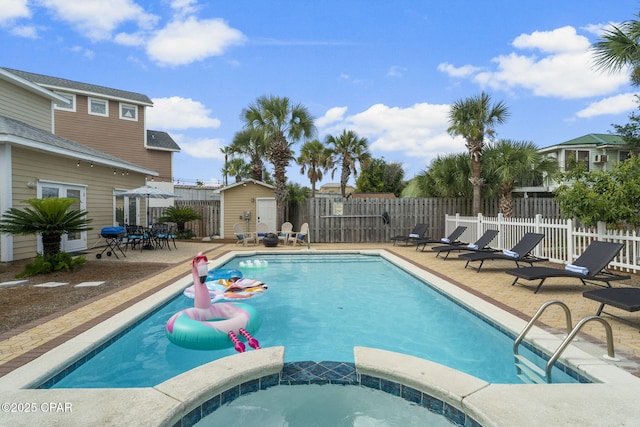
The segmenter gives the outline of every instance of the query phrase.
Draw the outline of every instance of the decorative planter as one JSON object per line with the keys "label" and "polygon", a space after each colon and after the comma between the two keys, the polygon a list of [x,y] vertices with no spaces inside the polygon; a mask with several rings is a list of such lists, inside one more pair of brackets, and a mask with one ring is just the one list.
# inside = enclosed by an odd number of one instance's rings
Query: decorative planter
{"label": "decorative planter", "polygon": [[277,247],[278,243],[279,243],[279,239],[277,235],[273,233],[269,233],[263,238],[263,242],[266,248],[267,247]]}

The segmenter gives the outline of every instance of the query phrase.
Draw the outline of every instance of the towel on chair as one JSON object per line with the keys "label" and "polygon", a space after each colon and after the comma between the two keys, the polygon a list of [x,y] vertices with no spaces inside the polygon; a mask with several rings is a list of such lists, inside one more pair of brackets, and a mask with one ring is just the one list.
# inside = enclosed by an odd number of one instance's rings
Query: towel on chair
{"label": "towel on chair", "polygon": [[420,236],[419,234],[415,234],[411,233],[413,234],[409,234],[409,238],[419,238]]}
{"label": "towel on chair", "polygon": [[576,273],[584,275],[588,275],[589,271],[589,269],[585,267],[575,265],[571,264],[567,264],[565,267],[566,270]]}
{"label": "towel on chair", "polygon": [[449,243],[451,242],[450,239],[446,238],[441,238],[441,242],[445,243]]}
{"label": "towel on chair", "polygon": [[478,250],[478,245],[474,244],[468,244],[467,246],[469,249]]}
{"label": "towel on chair", "polygon": [[506,256],[514,258],[520,258],[519,254],[515,252],[508,250],[503,250],[503,254]]}

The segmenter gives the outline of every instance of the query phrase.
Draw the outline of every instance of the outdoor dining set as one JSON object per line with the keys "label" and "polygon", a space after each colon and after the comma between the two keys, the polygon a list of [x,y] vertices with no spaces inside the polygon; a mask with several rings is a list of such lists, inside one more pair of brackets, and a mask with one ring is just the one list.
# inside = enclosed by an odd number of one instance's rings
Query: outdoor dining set
{"label": "outdoor dining set", "polygon": [[158,223],[150,227],[146,227],[138,225],[130,225],[110,227],[106,227],[101,230],[101,236],[105,241],[105,247],[100,253],[96,254],[96,258],[100,259],[104,253],[109,256],[113,255],[119,259],[118,251],[124,257],[126,257],[125,253],[128,249],[151,250],[167,248],[171,251],[171,244],[176,250],[176,227],[174,224]]}

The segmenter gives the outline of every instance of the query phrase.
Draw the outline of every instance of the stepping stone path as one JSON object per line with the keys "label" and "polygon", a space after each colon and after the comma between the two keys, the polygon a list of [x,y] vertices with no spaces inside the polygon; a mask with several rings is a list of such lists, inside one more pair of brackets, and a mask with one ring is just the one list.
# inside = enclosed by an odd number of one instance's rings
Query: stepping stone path
{"label": "stepping stone path", "polygon": [[42,287],[46,288],[57,287],[61,286],[68,285],[68,283],[62,282],[47,282],[45,283],[34,285],[34,287]]}
{"label": "stepping stone path", "polygon": [[[87,282],[83,282],[73,286],[77,288],[88,287],[93,287],[100,286],[106,282],[104,281],[91,281]],[[48,282],[40,284],[34,285],[34,287],[38,287],[49,288],[63,286],[69,284],[64,282]],[[20,285],[28,283],[28,280],[14,280],[16,281],[0,282],[0,287],[8,287]]]}
{"label": "stepping stone path", "polygon": [[16,281],[2,282],[0,283],[0,287],[7,287],[14,286],[26,283],[29,281],[27,280],[14,280]]}
{"label": "stepping stone path", "polygon": [[83,282],[76,285],[74,287],[78,288],[83,287],[94,287],[99,286],[105,283],[104,281],[93,281],[89,282]]}

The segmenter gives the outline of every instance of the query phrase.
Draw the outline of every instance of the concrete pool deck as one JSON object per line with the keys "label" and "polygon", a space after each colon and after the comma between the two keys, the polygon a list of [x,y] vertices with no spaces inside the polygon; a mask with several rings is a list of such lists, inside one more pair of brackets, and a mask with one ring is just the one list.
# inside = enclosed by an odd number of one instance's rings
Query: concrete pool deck
{"label": "concrete pool deck", "polygon": [[[230,251],[261,251],[262,247],[245,247],[214,242],[180,242],[178,251],[144,251],[120,260],[105,259],[104,262],[129,262],[134,261],[176,263],[172,267],[155,276],[138,282],[42,324],[38,324],[0,342],[0,375],[4,376],[49,350],[69,340],[136,302],[155,293],[189,274],[191,258],[199,251],[204,251],[211,260],[225,255]],[[583,317],[595,314],[598,304],[582,297],[583,286],[562,278],[546,284],[538,294],[520,286],[510,287],[511,278],[502,272],[511,264],[503,261],[486,264],[481,272],[464,268],[464,263],[454,254],[446,261],[435,257],[433,253],[415,251],[415,247],[382,244],[335,245],[313,244],[311,250],[356,250],[383,249],[405,260],[418,270],[427,271],[470,293],[483,302],[495,305],[525,321],[535,313],[541,304],[549,300],[561,300],[571,308],[574,324]],[[595,425],[622,425],[639,417],[628,396],[635,396],[640,387],[627,379],[622,379],[619,384],[594,385],[542,386],[547,391],[538,391],[540,386],[522,386],[521,407],[514,409],[521,418],[519,424],[525,419],[535,426],[546,420],[545,425],[554,424],[565,418],[567,424],[578,419],[570,417],[580,415],[580,425],[586,425],[583,419],[588,418]],[[638,329],[616,319],[606,317],[613,329],[616,354],[623,359],[618,365],[637,377],[639,371],[640,340]],[[604,331],[601,324],[593,323],[585,326],[579,345],[597,354],[606,353],[603,345]],[[30,395],[38,397],[38,402],[55,390],[19,390],[0,386],[2,402],[24,402]],[[564,311],[551,308],[543,316],[540,321],[552,328],[563,329],[565,324]],[[479,417],[483,425],[510,425],[506,412],[500,416],[500,408],[507,399],[498,395],[495,402],[498,417]],[[103,415],[117,424],[113,406],[105,410]],[[306,247],[301,248],[275,247],[276,251],[307,251]],[[34,420],[26,414],[21,414],[25,425],[33,425]],[[555,398],[562,398],[566,403],[550,401],[547,396],[553,396],[562,390]],[[515,390],[514,385],[498,387],[492,385],[493,389]],[[11,416],[11,422],[21,424],[20,417]],[[79,415],[78,426],[89,420]],[[509,399],[516,401],[516,396],[507,391]],[[569,392],[578,386],[575,395]],[[7,415],[0,412],[0,421]],[[108,393],[118,395],[118,391],[113,390]],[[528,410],[532,414],[526,418]]]}

